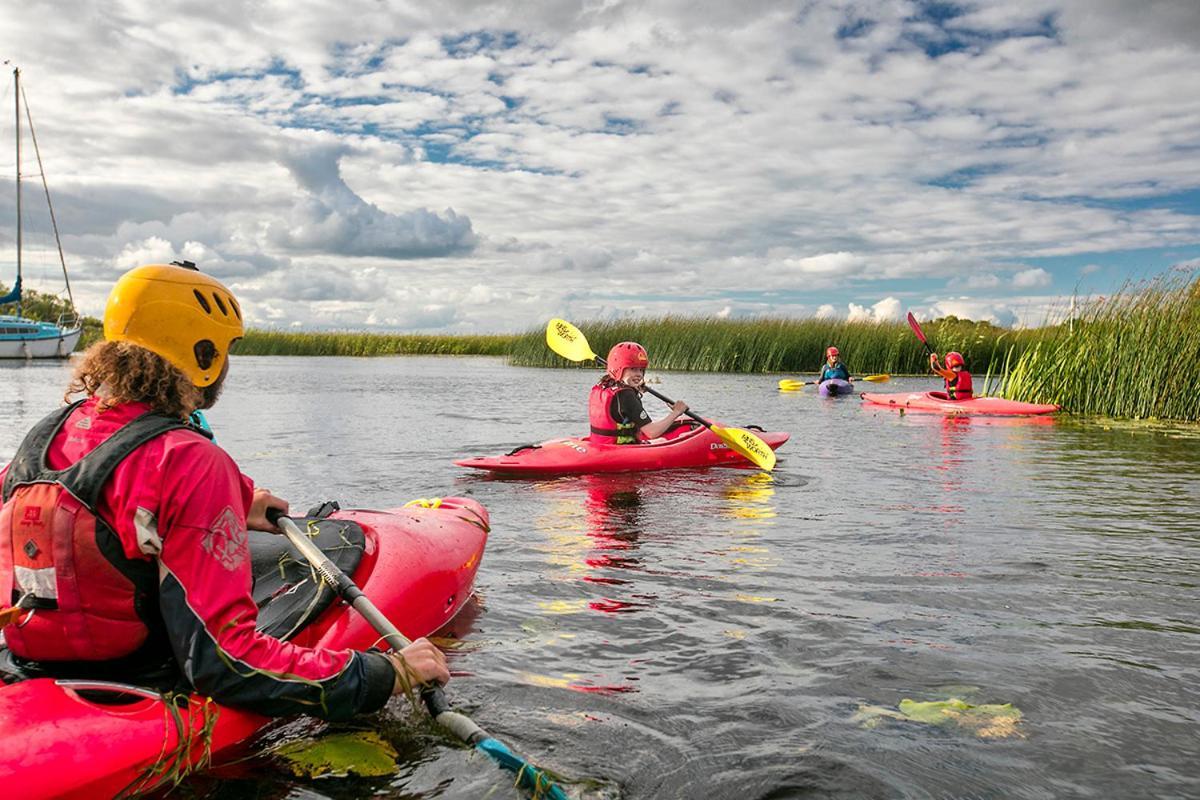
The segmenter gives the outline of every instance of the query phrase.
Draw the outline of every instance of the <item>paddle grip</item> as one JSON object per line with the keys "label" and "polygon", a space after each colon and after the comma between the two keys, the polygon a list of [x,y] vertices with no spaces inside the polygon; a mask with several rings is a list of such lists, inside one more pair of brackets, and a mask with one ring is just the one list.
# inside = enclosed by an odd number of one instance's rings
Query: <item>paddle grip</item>
{"label": "paddle grip", "polygon": [[441,686],[436,684],[425,685],[421,688],[420,695],[425,705],[431,716],[435,719],[441,714],[450,711],[450,706],[448,701]]}
{"label": "paddle grip", "polygon": [[433,719],[467,744],[474,746],[483,740],[491,738],[489,734],[470,718],[452,710],[439,684],[422,686],[420,695]]}

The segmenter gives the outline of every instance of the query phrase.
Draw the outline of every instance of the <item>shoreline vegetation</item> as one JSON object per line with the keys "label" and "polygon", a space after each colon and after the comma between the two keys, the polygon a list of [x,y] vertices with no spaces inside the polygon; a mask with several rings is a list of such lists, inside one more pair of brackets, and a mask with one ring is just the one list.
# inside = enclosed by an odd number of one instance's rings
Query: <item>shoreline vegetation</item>
{"label": "shoreline vegetation", "polygon": [[[1073,312],[1065,308],[1040,328],[1012,329],[950,317],[922,323],[926,334],[940,354],[955,349],[963,354],[980,394],[996,394],[1014,400],[1055,403],[1072,413],[1116,418],[1200,422],[1200,377],[1200,274],[1176,271],[1143,283],[1129,284],[1113,294],[1084,302]],[[906,323],[784,318],[724,319],[669,316],[576,322],[601,355],[616,342],[635,339],[649,348],[656,369],[679,371],[812,374],[816,371],[826,346],[837,344],[856,374],[929,375],[928,359]],[[512,365],[557,368],[586,368],[561,358],[547,347],[543,328],[522,333],[489,335],[431,335],[358,332],[314,332],[249,329],[235,351],[242,355],[370,356],[409,355],[502,356]],[[99,321],[86,318],[82,349],[100,337]],[[47,303],[46,313],[57,316],[55,304]]]}

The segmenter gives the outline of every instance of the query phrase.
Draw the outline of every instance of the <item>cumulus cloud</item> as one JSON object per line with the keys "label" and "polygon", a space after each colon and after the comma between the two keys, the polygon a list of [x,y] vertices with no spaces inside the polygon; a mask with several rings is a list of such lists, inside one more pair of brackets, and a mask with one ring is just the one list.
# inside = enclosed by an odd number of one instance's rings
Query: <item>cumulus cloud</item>
{"label": "cumulus cloud", "polygon": [[[1023,267],[1031,260],[1153,248],[1185,254],[1200,241],[1200,214],[1177,198],[1200,187],[1200,106],[1179,93],[1200,71],[1195,2],[1159,0],[1133,8],[1119,0],[982,0],[951,4],[935,19],[906,2],[832,0],[795,9],[770,2],[706,5],[703,16],[686,4],[532,2],[440,8],[349,0],[335,7],[262,2],[236,12],[216,6],[127,0],[100,17],[79,0],[32,6],[0,26],[0,50],[23,66],[73,271],[84,310],[97,311],[116,271],[137,261],[192,257],[263,304],[263,318],[319,324],[406,324],[508,330],[529,327],[555,303],[577,314],[658,313],[828,313],[862,297],[903,297],[937,284],[956,294],[1017,294],[1050,286],[1050,269]],[[850,314],[887,319],[893,308],[850,305]],[[1007,301],[1021,315],[1018,299],[988,300],[998,320]],[[0,220],[11,220],[9,194],[0,190]],[[286,292],[292,302],[271,304],[271,291]],[[486,286],[490,302],[465,289]]]}
{"label": "cumulus cloud", "polygon": [[814,316],[819,319],[828,319],[836,317],[836,312],[835,307],[831,304],[822,304],[817,309]]}
{"label": "cumulus cloud", "polygon": [[1052,281],[1052,277],[1049,272],[1041,268],[1036,267],[1020,271],[1013,278],[1013,286],[1017,288],[1028,289],[1049,286]]}
{"label": "cumulus cloud", "polygon": [[869,308],[852,303],[848,304],[848,320],[852,322],[857,321],[872,321],[876,322],[895,321],[901,319],[904,314],[903,308],[900,300],[890,296],[877,302]]}
{"label": "cumulus cloud", "polygon": [[613,253],[601,246],[588,246],[590,247],[570,248],[563,252],[545,252],[537,254],[533,260],[535,267],[543,272],[575,273],[598,273],[607,269],[614,261]]}
{"label": "cumulus cloud", "polygon": [[272,226],[268,234],[274,242],[290,249],[336,255],[373,256],[396,259],[424,258],[469,252],[477,241],[469,218],[447,208],[441,215],[423,208],[400,213],[388,213],[358,196],[340,176],[339,162],[343,149],[335,147],[285,155],[284,162],[307,195],[297,201],[286,221]]}
{"label": "cumulus cloud", "polygon": [[952,287],[973,290],[995,289],[1002,284],[1001,279],[993,273],[983,273],[981,274],[973,274],[966,277],[956,277],[949,282]]}
{"label": "cumulus cloud", "polygon": [[940,300],[931,306],[928,312],[929,318],[939,318],[948,316],[977,321],[984,321],[1004,327],[1011,327],[1018,323],[1018,314],[1007,305],[985,300],[975,300],[968,298]]}

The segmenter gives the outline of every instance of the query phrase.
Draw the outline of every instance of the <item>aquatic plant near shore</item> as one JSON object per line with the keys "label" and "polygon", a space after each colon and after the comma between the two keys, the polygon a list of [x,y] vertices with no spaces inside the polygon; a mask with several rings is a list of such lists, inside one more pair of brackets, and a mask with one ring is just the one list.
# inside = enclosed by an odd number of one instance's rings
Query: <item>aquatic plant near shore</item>
{"label": "aquatic plant near shore", "polygon": [[1200,275],[1173,273],[1142,284],[1128,284],[1114,294],[1088,303],[1073,320],[1035,331],[1036,339],[1012,358],[999,391],[1008,399],[1057,403],[1073,413],[1121,418],[1200,421],[1200,312]]}
{"label": "aquatic plant near shore", "polygon": [[516,337],[512,335],[431,335],[352,332],[291,332],[255,329],[249,329],[242,340],[235,346],[235,353],[242,355],[370,356],[399,355],[481,355],[502,356],[508,354]]}

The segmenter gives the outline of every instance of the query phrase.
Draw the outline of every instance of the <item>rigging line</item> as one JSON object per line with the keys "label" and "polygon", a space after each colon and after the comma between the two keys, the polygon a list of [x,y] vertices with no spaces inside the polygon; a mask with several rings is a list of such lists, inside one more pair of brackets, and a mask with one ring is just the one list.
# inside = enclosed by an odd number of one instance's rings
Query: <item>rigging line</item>
{"label": "rigging line", "polygon": [[[15,135],[15,176],[16,204],[16,249],[17,279],[20,283],[22,276],[22,226],[21,163],[20,86],[20,69],[15,66],[13,70],[14,88]],[[20,318],[22,309],[21,298],[17,297],[16,314]]]}
{"label": "rigging line", "polygon": [[42,181],[63,274],[67,293],[72,312],[74,312],[75,308],[60,237],[43,164],[26,93],[21,87],[21,96],[24,100],[26,116],[37,162]]}

